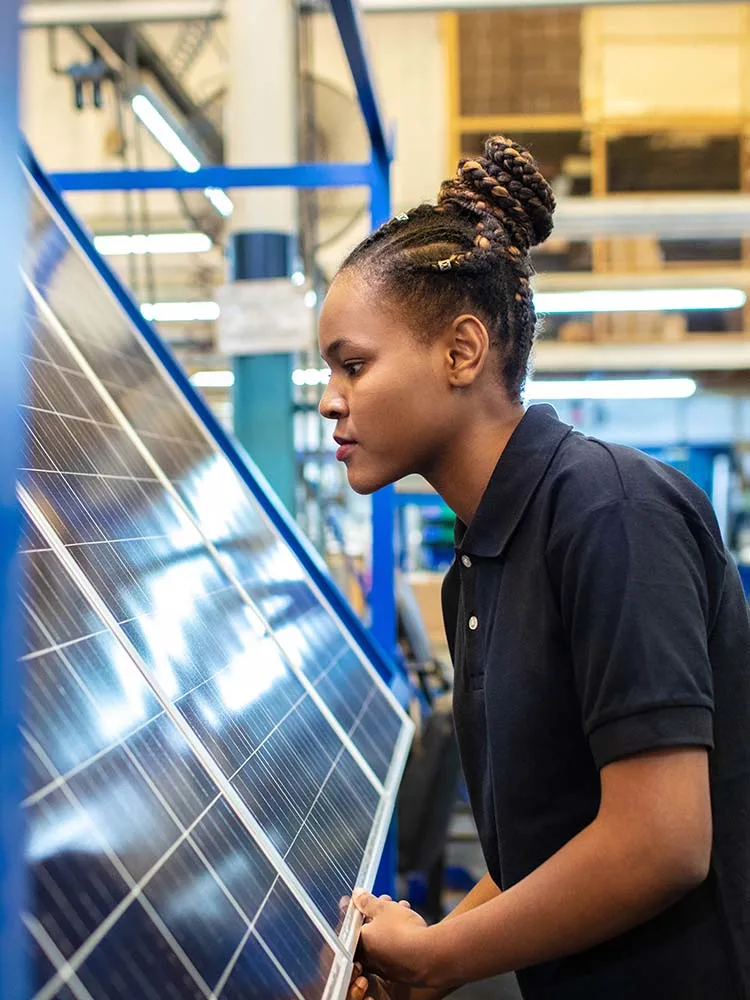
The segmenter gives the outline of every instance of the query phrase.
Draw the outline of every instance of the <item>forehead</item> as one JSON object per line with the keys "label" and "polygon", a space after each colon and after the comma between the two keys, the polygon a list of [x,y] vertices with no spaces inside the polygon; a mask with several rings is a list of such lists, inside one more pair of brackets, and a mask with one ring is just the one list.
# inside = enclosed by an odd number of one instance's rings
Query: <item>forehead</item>
{"label": "forehead", "polygon": [[409,330],[405,318],[400,315],[396,304],[387,300],[380,289],[356,274],[346,272],[337,276],[332,283],[322,306],[319,323],[319,342],[321,353],[326,356],[350,345],[372,348],[402,339]]}

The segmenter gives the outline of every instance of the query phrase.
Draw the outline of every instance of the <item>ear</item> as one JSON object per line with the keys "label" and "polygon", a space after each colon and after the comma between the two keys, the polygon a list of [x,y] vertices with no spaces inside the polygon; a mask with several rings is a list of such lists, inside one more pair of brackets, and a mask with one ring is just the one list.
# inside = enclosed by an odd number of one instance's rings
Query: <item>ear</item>
{"label": "ear", "polygon": [[489,334],[483,322],[473,314],[462,314],[455,319],[446,332],[447,344],[448,375],[451,386],[455,388],[464,388],[474,383],[483,370],[490,349]]}

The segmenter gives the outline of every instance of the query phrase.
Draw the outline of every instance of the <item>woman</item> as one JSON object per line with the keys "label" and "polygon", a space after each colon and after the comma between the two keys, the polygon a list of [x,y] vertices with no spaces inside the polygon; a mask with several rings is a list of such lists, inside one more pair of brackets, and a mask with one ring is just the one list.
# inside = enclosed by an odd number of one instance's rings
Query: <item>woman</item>
{"label": "woman", "polygon": [[[430,928],[409,908],[364,894],[354,897],[365,918],[359,953],[366,973],[384,976],[393,995],[444,996],[458,985],[515,969],[525,999],[737,1000],[750,998],[750,637],[745,597],[706,496],[683,476],[637,452],[586,438],[559,421],[550,406],[522,407],[522,395],[535,329],[529,250],[551,232],[554,196],[529,153],[508,139],[493,137],[481,157],[460,162],[456,178],[443,183],[436,206],[424,205],[384,225],[351,253],[332,284],[322,310],[319,343],[332,372],[320,412],[336,422],[334,436],[352,488],[367,494],[410,473],[423,474],[457,515],[456,558],[443,587],[443,611],[455,672],[454,711],[464,773],[489,872],[447,919]],[[354,999],[368,992],[362,977],[350,989]]]}

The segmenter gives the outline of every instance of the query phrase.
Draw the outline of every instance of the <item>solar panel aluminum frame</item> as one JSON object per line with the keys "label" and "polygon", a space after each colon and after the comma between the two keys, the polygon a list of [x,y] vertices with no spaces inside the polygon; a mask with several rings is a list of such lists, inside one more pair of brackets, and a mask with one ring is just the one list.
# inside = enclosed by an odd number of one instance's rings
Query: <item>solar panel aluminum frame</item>
{"label": "solar panel aluminum frame", "polygon": [[18,591],[17,556],[20,522],[15,486],[22,444],[21,424],[18,407],[22,393],[21,356],[23,340],[21,318],[21,286],[16,267],[23,241],[23,207],[20,170],[16,161],[18,121],[18,36],[19,0],[6,0],[0,7],[0,165],[3,236],[0,246],[0,288],[5,311],[3,321],[4,362],[0,376],[0,428],[3,444],[0,460],[0,621],[3,635],[0,645],[0,994],[4,1000],[26,1000],[28,987],[23,956],[23,928],[20,917],[25,904],[26,881],[23,860],[25,825],[20,805],[23,794],[21,743],[18,734],[22,704],[21,679],[18,667],[20,605]]}
{"label": "solar panel aluminum frame", "polygon": [[[77,222],[48,183],[37,183],[46,179],[33,158],[29,162],[35,168],[27,170],[32,183],[49,203],[53,213],[80,250],[84,251],[84,258],[102,280],[118,306],[123,308],[155,365],[167,378],[175,383],[178,395],[195,396],[184,374],[177,368],[178,379],[172,376],[172,369],[177,367],[171,356],[142,318],[137,307],[98,257]],[[209,440],[227,457],[266,515],[298,557],[313,588],[337,618],[334,602],[326,599],[333,586],[315,559],[310,573],[309,547],[275,500],[264,492],[261,476],[254,477],[254,470],[243,463],[243,456],[238,450],[230,456],[202,417],[206,406],[196,397],[201,407],[196,407],[199,424]],[[362,864],[358,881],[364,888],[371,889],[388,830],[388,826],[413,730],[409,720],[402,727]],[[347,951],[352,952],[360,924],[360,917],[351,905],[338,937]],[[325,996],[336,997],[351,968],[350,960],[345,966],[334,966]],[[367,654],[349,629],[344,628],[350,644],[358,652],[361,662],[368,666],[377,685],[388,691],[382,680],[369,666]],[[86,366],[86,361],[70,341],[67,345],[79,362]],[[101,393],[110,406],[117,408],[102,385]],[[399,705],[391,690],[388,697],[392,704]],[[93,371],[88,377],[96,385],[98,380]],[[143,447],[137,434],[131,427],[132,436]],[[64,340],[67,336],[63,328],[60,332]],[[172,364],[164,365],[163,356]],[[159,351],[154,350],[154,345],[161,347]]]}

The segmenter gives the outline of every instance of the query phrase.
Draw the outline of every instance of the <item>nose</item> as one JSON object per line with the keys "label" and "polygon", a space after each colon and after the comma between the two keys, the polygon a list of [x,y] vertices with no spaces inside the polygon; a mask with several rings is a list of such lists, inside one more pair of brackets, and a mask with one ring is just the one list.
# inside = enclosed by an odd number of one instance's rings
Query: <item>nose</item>
{"label": "nose", "polygon": [[319,412],[323,418],[337,420],[348,415],[348,405],[344,397],[338,389],[333,378],[328,383],[319,404]]}

